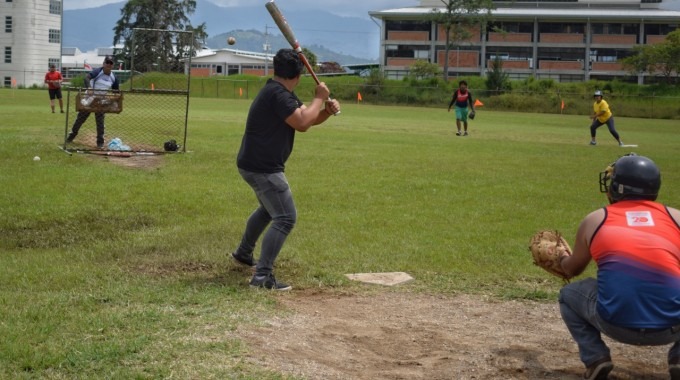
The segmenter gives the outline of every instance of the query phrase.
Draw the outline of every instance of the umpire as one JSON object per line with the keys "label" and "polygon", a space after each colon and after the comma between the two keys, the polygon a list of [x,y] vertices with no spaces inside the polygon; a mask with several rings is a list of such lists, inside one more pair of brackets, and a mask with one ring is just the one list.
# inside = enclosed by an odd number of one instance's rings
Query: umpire
{"label": "umpire", "polygon": [[559,298],[561,315],[578,347],[581,361],[587,366],[583,379],[606,379],[613,367],[609,349],[600,337],[602,333],[615,340],[625,344],[651,346],[672,344],[667,356],[669,372],[672,380],[680,380],[680,211],[656,202],[661,183],[660,171],[651,159],[632,153],[620,158],[600,174],[600,190],[607,194],[610,205],[592,212],[583,219],[577,232],[573,255],[564,258],[561,262],[562,269],[571,277],[583,272],[593,258],[597,265],[597,280],[590,278],[570,284],[562,288]]}

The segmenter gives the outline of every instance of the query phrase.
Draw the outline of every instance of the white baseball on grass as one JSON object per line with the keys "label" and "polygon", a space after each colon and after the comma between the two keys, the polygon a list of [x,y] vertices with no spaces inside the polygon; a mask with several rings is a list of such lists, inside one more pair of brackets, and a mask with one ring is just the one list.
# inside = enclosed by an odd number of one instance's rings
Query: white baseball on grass
{"label": "white baseball on grass", "polygon": [[35,161],[40,161],[41,160],[39,156],[36,156],[32,159]]}

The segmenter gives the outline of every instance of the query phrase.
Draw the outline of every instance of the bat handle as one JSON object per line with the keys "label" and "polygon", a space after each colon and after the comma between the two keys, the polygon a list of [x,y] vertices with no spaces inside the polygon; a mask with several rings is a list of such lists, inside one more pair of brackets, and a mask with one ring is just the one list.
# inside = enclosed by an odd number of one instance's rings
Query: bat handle
{"label": "bat handle", "polygon": [[[303,63],[313,78],[316,84],[319,85],[320,81],[311,66],[306,57],[302,52],[301,48],[298,45],[295,50]],[[334,112],[334,116],[338,116],[341,112],[339,111],[335,113]],[[332,101],[332,97],[331,99],[329,96],[328,101]]]}

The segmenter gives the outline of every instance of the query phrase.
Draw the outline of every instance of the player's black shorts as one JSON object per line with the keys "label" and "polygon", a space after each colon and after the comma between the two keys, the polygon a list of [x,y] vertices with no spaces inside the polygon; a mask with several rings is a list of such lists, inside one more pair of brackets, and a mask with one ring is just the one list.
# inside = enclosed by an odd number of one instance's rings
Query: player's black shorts
{"label": "player's black shorts", "polygon": [[61,88],[57,88],[59,89],[48,89],[50,99],[62,99],[62,95]]}

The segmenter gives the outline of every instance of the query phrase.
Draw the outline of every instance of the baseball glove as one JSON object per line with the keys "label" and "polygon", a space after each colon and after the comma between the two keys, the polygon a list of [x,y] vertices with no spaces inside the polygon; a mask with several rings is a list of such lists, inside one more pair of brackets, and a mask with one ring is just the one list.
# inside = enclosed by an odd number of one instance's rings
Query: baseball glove
{"label": "baseball glove", "polygon": [[475,111],[474,110],[470,112],[468,116],[468,117],[470,120],[474,120],[474,119],[476,115]]}
{"label": "baseball glove", "polygon": [[529,250],[531,253],[535,264],[550,273],[561,278],[567,282],[570,277],[562,270],[561,263],[562,257],[571,256],[572,252],[568,243],[557,230],[546,230],[540,231],[533,235],[530,241]]}

